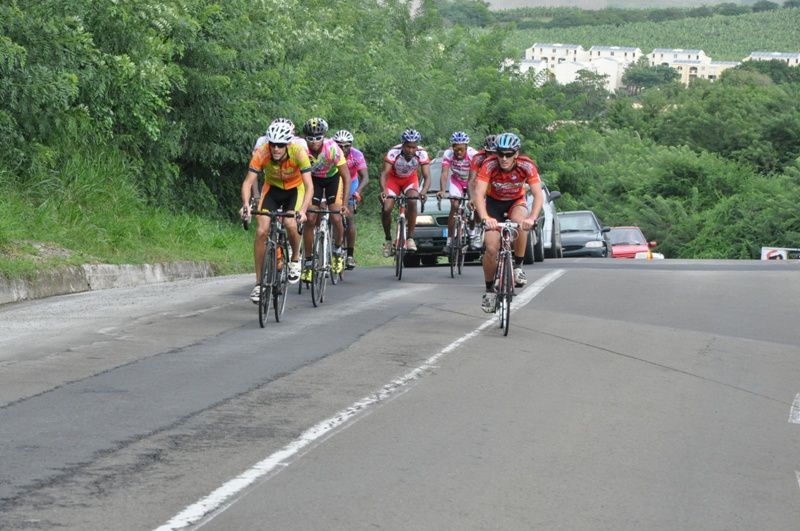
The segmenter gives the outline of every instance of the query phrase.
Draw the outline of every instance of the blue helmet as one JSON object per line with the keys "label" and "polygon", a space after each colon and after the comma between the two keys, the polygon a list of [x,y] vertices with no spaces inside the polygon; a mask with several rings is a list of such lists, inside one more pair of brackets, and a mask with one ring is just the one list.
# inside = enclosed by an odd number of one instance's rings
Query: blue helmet
{"label": "blue helmet", "polygon": [[420,142],[422,138],[420,133],[414,129],[406,129],[401,135],[401,139],[402,143],[415,142]]}
{"label": "blue helmet", "polygon": [[498,135],[495,142],[496,148],[498,150],[511,150],[518,151],[521,145],[521,141],[519,137],[515,134],[511,133],[503,133]]}
{"label": "blue helmet", "polygon": [[458,131],[453,133],[450,139],[450,144],[468,144],[470,141],[470,137],[464,131]]}

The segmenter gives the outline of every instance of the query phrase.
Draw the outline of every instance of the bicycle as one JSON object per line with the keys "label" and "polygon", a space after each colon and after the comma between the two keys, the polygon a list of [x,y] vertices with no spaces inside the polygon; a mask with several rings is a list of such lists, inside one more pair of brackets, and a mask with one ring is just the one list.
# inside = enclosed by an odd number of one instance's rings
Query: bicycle
{"label": "bicycle", "polygon": [[262,210],[251,212],[257,216],[268,216],[272,219],[265,248],[263,263],[262,262],[259,302],[259,323],[261,327],[265,327],[271,303],[274,310],[274,315],[276,322],[280,321],[284,313],[288,291],[288,272],[289,248],[288,237],[282,218],[297,216],[295,213],[287,213],[280,210],[276,212]]}
{"label": "bicycle", "polygon": [[[469,237],[467,229],[470,215],[471,213],[466,206],[469,200],[466,194],[462,197],[449,197],[450,201],[458,201],[458,207],[454,219],[454,227],[448,259],[450,270],[451,278],[455,278],[455,271],[461,276],[466,256],[466,248],[469,242]],[[441,211],[441,200],[439,200],[439,208]]]}
{"label": "bicycle", "polygon": [[[421,201],[421,197],[415,197],[407,198],[404,192],[395,198],[398,209],[396,236],[394,243],[395,253],[395,273],[398,280],[402,280],[403,265],[404,257],[406,250],[407,234],[406,217],[405,212],[408,199]],[[422,207],[421,212],[424,212],[424,203],[421,202]]]}
{"label": "bicycle", "polygon": [[499,325],[504,331],[504,336],[508,335],[510,323],[511,305],[514,294],[513,261],[513,243],[519,233],[519,224],[511,221],[504,221],[497,226],[501,233],[501,238],[497,267],[494,279],[496,294],[496,301],[495,312],[499,312]]}
{"label": "bicycle", "polygon": [[[343,230],[342,249],[346,250],[352,246],[348,236],[350,223],[347,214],[342,217]],[[353,217],[357,212],[357,202],[351,197],[351,201],[350,206],[352,206],[353,212]],[[344,269],[349,270],[353,270],[353,267],[348,267],[345,265]],[[343,280],[343,270],[339,274],[341,280]],[[347,259],[347,254],[345,254],[345,262]]]}
{"label": "bicycle", "polygon": [[[332,268],[333,250],[332,233],[330,223],[330,215],[339,213],[339,211],[324,209],[320,209],[315,211],[319,217],[314,232],[311,260],[312,279],[310,283],[312,302],[315,308],[324,301],[327,283],[329,277],[334,285],[338,283],[338,275],[334,273]],[[327,204],[324,200],[320,206]]]}

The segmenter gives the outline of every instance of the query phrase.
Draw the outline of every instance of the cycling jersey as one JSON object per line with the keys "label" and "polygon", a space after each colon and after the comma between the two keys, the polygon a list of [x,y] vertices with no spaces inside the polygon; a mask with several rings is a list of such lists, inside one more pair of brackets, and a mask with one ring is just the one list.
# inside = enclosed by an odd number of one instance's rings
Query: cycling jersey
{"label": "cycling jersey", "polygon": [[287,147],[287,158],[279,163],[272,160],[269,144],[265,144],[254,151],[248,169],[257,173],[263,173],[265,190],[270,185],[284,189],[297,188],[302,182],[302,173],[310,170],[310,163],[307,151],[302,147],[296,144],[290,143]]}
{"label": "cycling jersey", "polygon": [[457,159],[452,148],[447,149],[444,153],[442,161],[442,168],[450,167],[450,175],[451,182],[455,181],[463,187],[467,182],[472,159],[479,153],[473,147],[467,147],[466,151],[462,159]]}
{"label": "cycling jersey", "polygon": [[485,149],[477,152],[472,158],[470,162],[470,171],[475,171],[477,175],[477,173],[485,160],[493,153],[488,153]]}
{"label": "cycling jersey", "polygon": [[312,177],[316,179],[328,178],[337,175],[339,166],[346,164],[346,162],[343,151],[333,139],[325,139],[320,151],[317,155],[312,154],[309,148],[308,152],[311,162]]}
{"label": "cycling jersey", "polygon": [[503,171],[495,154],[486,159],[481,167],[477,176],[478,180],[488,183],[487,196],[497,200],[507,201],[524,197],[525,193],[524,184],[534,185],[540,182],[538,171],[533,161],[529,157],[518,155],[513,169],[509,171]]}
{"label": "cycling jersey", "polygon": [[346,159],[347,164],[351,178],[351,181],[357,185],[359,176],[359,170],[367,170],[367,164],[364,155],[360,150],[351,147]]}
{"label": "cycling jersey", "polygon": [[389,174],[389,178],[394,178],[400,180],[405,180],[413,178],[418,179],[418,175],[417,171],[419,167],[430,163],[430,159],[428,153],[421,147],[417,149],[411,160],[407,160],[402,154],[402,143],[390,149],[384,160],[392,165]]}

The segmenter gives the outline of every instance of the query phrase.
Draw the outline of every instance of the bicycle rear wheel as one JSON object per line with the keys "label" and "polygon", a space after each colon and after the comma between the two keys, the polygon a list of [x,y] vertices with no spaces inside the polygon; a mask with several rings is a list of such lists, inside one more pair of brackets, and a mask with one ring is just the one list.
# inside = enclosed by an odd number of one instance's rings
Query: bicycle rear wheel
{"label": "bicycle rear wheel", "polygon": [[328,258],[327,262],[330,266],[329,270],[330,274],[331,283],[335,285],[339,282],[339,274],[335,270],[334,263],[333,244],[333,240],[332,235],[330,231],[331,227],[330,226],[327,235],[327,246]]}
{"label": "bicycle rear wheel", "polygon": [[406,239],[405,234],[405,219],[401,216],[398,220],[395,259],[395,270],[398,281],[402,279],[403,263],[405,251],[405,243]]}
{"label": "bicycle rear wheel", "polygon": [[278,249],[279,256],[277,262],[276,286],[273,293],[273,303],[275,314],[275,318],[278,323],[281,319],[285,308],[289,287],[288,280],[288,248],[285,240]]}
{"label": "bicycle rear wheel", "polygon": [[318,230],[314,237],[314,245],[312,263],[312,274],[311,291],[312,301],[315,307],[319,305],[324,299],[324,293],[327,281],[325,267],[325,236]]}
{"label": "bicycle rear wheel", "polygon": [[259,298],[259,324],[264,329],[267,320],[272,299],[272,290],[273,282],[275,255],[274,247],[268,242],[262,266],[261,277],[261,286]]}

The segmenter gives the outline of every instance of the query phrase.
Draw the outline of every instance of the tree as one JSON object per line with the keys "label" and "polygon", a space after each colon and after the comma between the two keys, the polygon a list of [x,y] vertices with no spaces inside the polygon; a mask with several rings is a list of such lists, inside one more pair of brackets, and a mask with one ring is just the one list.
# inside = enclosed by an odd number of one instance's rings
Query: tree
{"label": "tree", "polygon": [[777,3],[766,0],[759,0],[752,5],[751,8],[753,12],[760,12],[776,10],[780,7]]}
{"label": "tree", "polygon": [[625,71],[622,78],[622,82],[627,88],[630,95],[638,94],[641,90],[658,86],[671,84],[678,80],[679,76],[678,72],[672,68],[664,65],[650,66],[646,56],[642,56],[635,64],[629,66]]}

